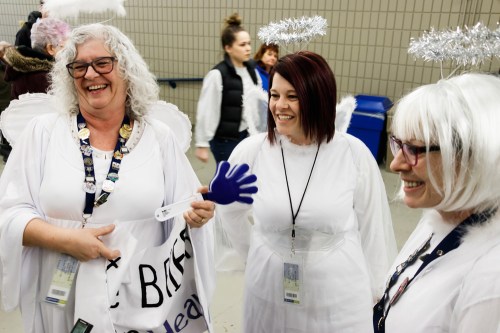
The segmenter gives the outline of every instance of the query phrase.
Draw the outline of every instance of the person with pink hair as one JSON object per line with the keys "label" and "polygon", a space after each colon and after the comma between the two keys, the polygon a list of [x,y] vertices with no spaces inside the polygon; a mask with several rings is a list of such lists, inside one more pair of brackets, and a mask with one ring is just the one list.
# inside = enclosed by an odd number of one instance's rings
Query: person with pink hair
{"label": "person with pink hair", "polygon": [[5,81],[11,82],[11,99],[18,99],[20,95],[27,93],[45,93],[49,87],[48,74],[52,67],[54,62],[54,56],[64,45],[64,43],[71,29],[69,25],[65,22],[55,18],[48,17],[39,20],[33,24],[31,31],[31,48],[22,45],[15,47],[5,42],[0,42],[0,58],[6,64],[5,77]]}
{"label": "person with pink hair", "polygon": [[[0,41],[0,60],[5,64],[4,81],[10,83],[10,96],[11,100],[18,99],[20,95],[28,93],[45,93],[48,89],[50,84],[48,79],[48,75],[53,66],[55,54],[63,47],[71,29],[68,23],[55,18],[48,17],[39,19],[31,26],[31,43],[30,47],[24,45],[14,46],[4,41]],[[0,153],[6,161],[10,153],[11,148],[7,143],[0,148]]]}

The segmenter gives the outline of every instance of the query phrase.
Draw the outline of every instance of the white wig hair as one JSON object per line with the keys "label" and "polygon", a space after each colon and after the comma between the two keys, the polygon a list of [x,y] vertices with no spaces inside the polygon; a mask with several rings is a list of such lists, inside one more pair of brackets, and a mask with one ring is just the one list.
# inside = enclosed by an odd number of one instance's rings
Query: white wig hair
{"label": "white wig hair", "polygon": [[158,101],[159,89],[155,76],[150,72],[148,66],[135,47],[130,39],[114,26],[99,24],[88,24],[73,29],[64,47],[56,56],[56,62],[50,74],[52,84],[49,93],[55,95],[63,110],[73,113],[79,113],[78,98],[74,80],[67,71],[66,65],[74,61],[77,55],[77,47],[91,40],[100,40],[117,60],[114,70],[119,70],[120,75],[126,83],[127,91],[126,109],[129,116],[134,119],[139,119],[147,113],[150,106]]}
{"label": "white wig hair", "polygon": [[[395,136],[404,141],[417,140],[424,142],[427,147],[434,145],[440,146],[441,166],[431,166],[427,158],[427,168],[432,185],[443,199],[434,209],[449,212],[467,210],[478,212],[498,208],[500,201],[500,128],[500,78],[489,74],[468,73],[418,88],[399,101],[392,123],[392,131]],[[442,184],[438,185],[433,171],[440,167],[442,171]]]}

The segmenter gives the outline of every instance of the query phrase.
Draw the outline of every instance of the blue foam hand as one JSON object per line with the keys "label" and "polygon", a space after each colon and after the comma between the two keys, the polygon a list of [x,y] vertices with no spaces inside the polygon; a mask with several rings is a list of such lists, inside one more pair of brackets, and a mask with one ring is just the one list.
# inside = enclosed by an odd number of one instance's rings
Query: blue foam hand
{"label": "blue foam hand", "polygon": [[246,186],[255,182],[258,178],[253,174],[246,174],[249,169],[248,164],[240,164],[236,165],[230,169],[231,165],[226,161],[222,161],[217,165],[217,169],[213,178],[209,186],[209,192],[202,195],[205,200],[210,200],[220,204],[226,205],[235,202],[250,204],[254,201],[250,195],[251,194],[257,193],[258,189],[256,186]]}

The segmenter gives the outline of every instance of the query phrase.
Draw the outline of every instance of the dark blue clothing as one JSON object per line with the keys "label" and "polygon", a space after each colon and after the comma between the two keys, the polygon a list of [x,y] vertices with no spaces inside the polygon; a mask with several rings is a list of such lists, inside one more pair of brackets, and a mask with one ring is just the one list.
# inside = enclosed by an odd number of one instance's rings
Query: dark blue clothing
{"label": "dark blue clothing", "polygon": [[261,78],[262,82],[262,87],[264,91],[269,91],[269,74],[265,69],[258,65],[257,64],[256,68]]}
{"label": "dark blue clothing", "polygon": [[222,161],[227,161],[232,152],[237,145],[250,134],[245,130],[239,133],[239,138],[236,140],[227,139],[215,137],[209,142],[211,151],[213,153],[215,160],[217,164]]}

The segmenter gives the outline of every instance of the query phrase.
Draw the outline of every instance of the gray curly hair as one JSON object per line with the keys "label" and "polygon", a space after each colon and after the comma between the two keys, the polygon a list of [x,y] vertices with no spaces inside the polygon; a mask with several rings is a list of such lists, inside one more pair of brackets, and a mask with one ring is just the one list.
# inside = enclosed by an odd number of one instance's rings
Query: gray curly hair
{"label": "gray curly hair", "polygon": [[158,101],[159,89],[154,75],[150,72],[146,63],[137,50],[130,39],[114,26],[100,24],[88,24],[73,29],[67,40],[63,49],[57,53],[55,65],[50,73],[51,87],[48,94],[54,95],[63,110],[73,113],[79,113],[78,98],[74,80],[67,71],[66,65],[75,59],[77,52],[77,46],[91,40],[102,40],[104,44],[117,60],[117,68],[121,76],[127,84],[127,96],[126,107],[128,115],[134,119],[139,119],[147,113],[149,106]]}

